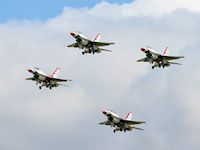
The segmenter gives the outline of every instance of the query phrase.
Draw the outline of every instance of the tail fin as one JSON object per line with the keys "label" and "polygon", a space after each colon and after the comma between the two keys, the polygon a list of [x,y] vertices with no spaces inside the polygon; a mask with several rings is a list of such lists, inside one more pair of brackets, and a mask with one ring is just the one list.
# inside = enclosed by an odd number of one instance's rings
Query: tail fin
{"label": "tail fin", "polygon": [[169,47],[166,47],[166,48],[163,53],[163,56],[168,54],[169,52]]}
{"label": "tail fin", "polygon": [[57,67],[53,73],[52,72],[52,76],[51,74],[50,77],[57,78],[59,74],[60,68]]}
{"label": "tail fin", "polygon": [[132,118],[132,114],[133,116],[132,112],[129,112],[125,118],[125,120],[131,120]]}
{"label": "tail fin", "polygon": [[94,42],[100,42],[101,38],[101,35],[98,33],[94,40]]}

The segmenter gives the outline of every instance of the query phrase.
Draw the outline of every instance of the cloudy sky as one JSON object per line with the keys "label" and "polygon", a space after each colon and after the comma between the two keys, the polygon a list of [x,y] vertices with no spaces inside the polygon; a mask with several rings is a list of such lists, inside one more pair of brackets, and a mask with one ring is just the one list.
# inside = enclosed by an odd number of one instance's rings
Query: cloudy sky
{"label": "cloudy sky", "polygon": [[[23,0],[14,1],[9,0],[0,4],[0,66],[1,70],[0,87],[0,150],[64,150],[68,149],[77,150],[85,149],[90,150],[108,150],[112,149],[119,150],[139,149],[144,150],[175,150],[179,149],[186,150],[190,149],[198,150],[200,146],[199,140],[200,136],[200,99],[200,73],[199,62],[200,52],[199,48],[200,38],[200,2],[195,0],[137,0],[115,1],[85,0],[69,1],[59,0],[41,1],[37,0],[30,2]],[[97,33],[102,33],[102,41],[115,42],[116,44],[108,47],[114,53],[104,53],[93,55],[82,55],[80,50],[65,47],[75,41],[70,35],[70,31],[80,31],[93,40]],[[100,112],[104,109],[112,109],[124,118],[128,111],[132,111],[134,119],[148,122],[140,126],[145,131],[135,131],[127,133],[113,133],[110,127],[101,126],[97,124],[107,118]],[[145,57],[138,48],[150,46],[161,54],[166,46],[170,46],[170,55],[184,55],[185,59],[177,60],[184,65],[178,66],[172,66],[168,68],[152,70],[149,64],[136,63],[135,60]],[[35,83],[24,79],[32,76],[26,69],[36,66],[49,74],[57,67],[61,67],[60,78],[71,78],[73,83],[68,83],[69,87],[59,87],[52,90],[46,89],[39,90]]]}

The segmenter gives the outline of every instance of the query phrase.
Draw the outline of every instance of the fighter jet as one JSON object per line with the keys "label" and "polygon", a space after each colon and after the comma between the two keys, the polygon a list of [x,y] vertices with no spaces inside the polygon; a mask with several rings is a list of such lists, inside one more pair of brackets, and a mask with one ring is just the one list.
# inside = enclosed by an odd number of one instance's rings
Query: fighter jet
{"label": "fighter jet", "polygon": [[41,71],[39,68],[35,67],[33,68],[28,68],[28,71],[33,74],[33,77],[27,78],[25,79],[28,80],[36,81],[36,85],[40,84],[39,88],[40,90],[43,86],[47,86],[45,87],[52,89],[52,87],[58,87],[60,85],[66,86],[66,85],[58,83],[60,82],[64,82],[73,81],[69,79],[68,80],[66,79],[61,79],[57,78],[60,70],[60,68],[56,68],[54,72],[50,75],[48,75]]}
{"label": "fighter jet", "polygon": [[96,53],[100,53],[102,51],[106,51],[111,52],[113,51],[109,50],[101,48],[99,48],[103,46],[107,46],[115,43],[101,42],[100,41],[101,35],[99,34],[98,33],[94,40],[91,40],[89,39],[81,33],[79,32],[71,32],[70,34],[76,39],[76,43],[74,43],[70,45],[66,46],[69,47],[70,47],[82,49],[85,50],[81,53],[84,55],[86,53],[91,53],[95,54]]}
{"label": "fighter jet", "polygon": [[115,133],[117,131],[122,131],[126,132],[127,131],[131,131],[132,129],[143,130],[143,129],[136,127],[134,126],[139,124],[146,123],[143,121],[134,121],[130,120],[132,119],[132,114],[130,111],[125,118],[125,119],[120,118],[116,113],[110,110],[106,110],[101,112],[103,113],[103,114],[107,116],[108,120],[100,123],[98,124],[103,125],[111,125],[109,126],[114,127],[116,128],[112,131]]}
{"label": "fighter jet", "polygon": [[159,67],[159,69],[162,65],[163,68],[168,67],[172,64],[182,65],[179,63],[170,61],[173,60],[183,58],[185,57],[183,56],[170,56],[166,55],[169,49],[168,47],[164,50],[163,54],[160,54],[156,52],[152,49],[149,47],[145,48],[140,48],[140,50],[146,54],[146,57],[142,59],[136,61],[139,62],[150,62],[148,63],[153,64],[152,69],[156,68],[154,67]]}

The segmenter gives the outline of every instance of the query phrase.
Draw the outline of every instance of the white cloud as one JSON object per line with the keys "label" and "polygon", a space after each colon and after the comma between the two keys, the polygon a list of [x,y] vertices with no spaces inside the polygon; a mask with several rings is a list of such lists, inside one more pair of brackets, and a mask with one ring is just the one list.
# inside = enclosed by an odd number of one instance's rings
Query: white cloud
{"label": "white cloud", "polygon": [[137,1],[133,1],[132,4],[127,4],[123,5],[123,13],[128,16],[161,16],[165,14],[167,14],[179,9],[185,9],[189,11],[196,12],[200,13],[200,2],[195,0],[157,0],[135,0]]}

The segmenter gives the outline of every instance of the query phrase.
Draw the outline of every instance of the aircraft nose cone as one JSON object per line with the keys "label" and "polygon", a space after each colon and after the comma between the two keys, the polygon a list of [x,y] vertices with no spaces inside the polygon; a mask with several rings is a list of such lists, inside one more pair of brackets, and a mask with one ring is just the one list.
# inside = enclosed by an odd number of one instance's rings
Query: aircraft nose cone
{"label": "aircraft nose cone", "polygon": [[102,111],[103,114],[106,115],[107,115],[107,112],[106,111]]}
{"label": "aircraft nose cone", "polygon": [[34,71],[30,68],[27,69],[27,70],[32,73]]}
{"label": "aircraft nose cone", "polygon": [[74,37],[77,35],[73,32],[69,33]]}
{"label": "aircraft nose cone", "polygon": [[141,51],[145,51],[147,49],[143,48],[141,48],[140,47]]}

